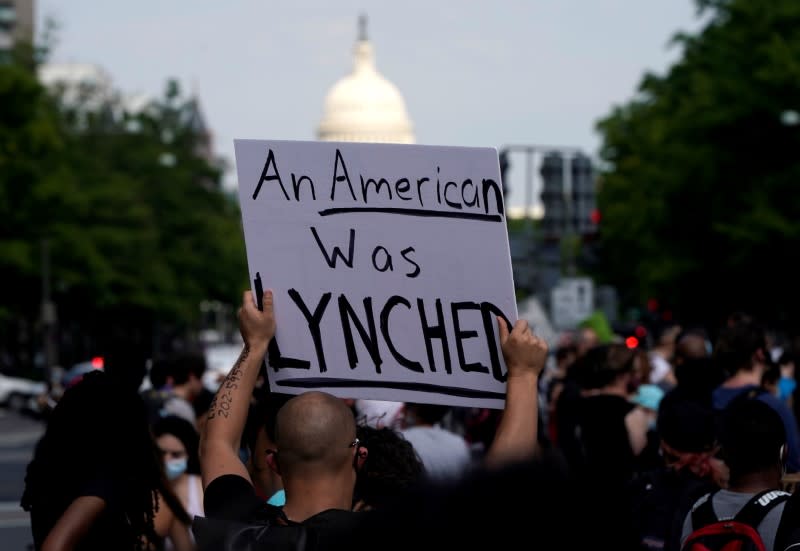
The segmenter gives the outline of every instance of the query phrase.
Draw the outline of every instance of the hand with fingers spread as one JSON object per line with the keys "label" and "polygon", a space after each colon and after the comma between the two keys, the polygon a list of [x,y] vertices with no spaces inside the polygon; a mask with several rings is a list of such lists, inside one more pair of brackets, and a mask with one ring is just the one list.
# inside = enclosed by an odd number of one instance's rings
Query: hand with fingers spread
{"label": "hand with fingers spread", "polygon": [[244,293],[242,305],[238,312],[240,331],[246,347],[254,347],[260,345],[264,348],[274,336],[276,328],[273,307],[273,294],[271,290],[265,291],[263,298],[263,311],[258,309],[252,292],[248,290]]}
{"label": "hand with fingers spread", "polygon": [[509,379],[516,376],[533,375],[538,376],[544,368],[548,351],[548,347],[545,341],[533,334],[526,320],[518,319],[510,333],[505,321],[500,317],[498,317],[499,335],[501,347],[507,367]]}

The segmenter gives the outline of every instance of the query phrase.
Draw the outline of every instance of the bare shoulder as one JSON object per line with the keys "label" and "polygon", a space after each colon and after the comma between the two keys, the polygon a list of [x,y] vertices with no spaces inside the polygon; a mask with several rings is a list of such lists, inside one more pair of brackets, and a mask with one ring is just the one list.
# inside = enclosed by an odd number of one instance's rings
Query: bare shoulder
{"label": "bare shoulder", "polygon": [[647,429],[649,422],[649,418],[646,411],[640,407],[635,407],[626,415],[625,420],[626,426],[630,429]]}
{"label": "bare shoulder", "polygon": [[201,496],[203,493],[203,486],[202,477],[199,475],[189,475],[189,483],[194,486]]}

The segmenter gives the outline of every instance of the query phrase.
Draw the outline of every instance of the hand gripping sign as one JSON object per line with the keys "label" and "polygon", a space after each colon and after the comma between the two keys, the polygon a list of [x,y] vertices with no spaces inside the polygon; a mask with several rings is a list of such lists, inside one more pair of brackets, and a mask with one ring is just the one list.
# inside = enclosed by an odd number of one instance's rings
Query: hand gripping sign
{"label": "hand gripping sign", "polygon": [[235,140],[240,199],[249,268],[255,293],[268,288],[273,289],[278,330],[267,357],[269,383],[274,392],[297,393],[316,388],[343,397],[501,408],[504,402],[506,369],[498,343],[497,315],[513,324],[517,315],[498,158],[496,149],[352,143]]}

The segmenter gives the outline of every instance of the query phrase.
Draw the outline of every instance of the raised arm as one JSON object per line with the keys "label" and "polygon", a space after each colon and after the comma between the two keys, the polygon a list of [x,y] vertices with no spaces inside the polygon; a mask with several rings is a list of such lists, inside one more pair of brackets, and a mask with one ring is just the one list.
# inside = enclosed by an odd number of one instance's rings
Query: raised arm
{"label": "raised arm", "polygon": [[244,347],[238,359],[218,390],[209,410],[206,426],[201,439],[200,454],[204,490],[215,478],[228,474],[235,474],[249,480],[249,476],[245,466],[239,458],[240,441],[247,417],[251,396],[269,343],[275,332],[275,321],[273,311],[273,296],[271,291],[265,292],[263,299],[263,311],[258,310],[251,291],[244,292],[243,303],[238,314],[240,329],[244,342]]}
{"label": "raised arm", "polygon": [[538,384],[539,376],[545,365],[548,347],[544,341],[533,334],[525,320],[518,320],[510,333],[503,318],[498,318],[500,342],[508,372],[505,409],[494,439],[486,457],[486,464],[490,467],[498,467],[511,462],[522,460],[532,457],[536,450],[538,422]]}

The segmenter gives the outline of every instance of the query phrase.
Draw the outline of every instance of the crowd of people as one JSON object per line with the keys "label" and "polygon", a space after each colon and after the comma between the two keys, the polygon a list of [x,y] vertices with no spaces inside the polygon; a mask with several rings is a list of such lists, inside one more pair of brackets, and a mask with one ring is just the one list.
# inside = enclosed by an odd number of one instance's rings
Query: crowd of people
{"label": "crowd of people", "polygon": [[176,550],[337,549],[354,546],[385,549],[451,547],[525,548],[548,544],[570,549],[590,546],[637,550],[711,549],[752,541],[767,551],[782,551],[800,543],[800,494],[794,492],[793,477],[800,475],[800,441],[796,413],[794,360],[790,346],[781,346],[761,324],[746,314],[735,314],[713,332],[663,322],[647,348],[629,348],[622,342],[602,342],[590,328],[569,335],[551,351],[522,319],[511,328],[498,319],[497,330],[507,370],[506,404],[502,411],[426,404],[343,399],[318,391],[293,396],[271,393],[264,377],[264,358],[276,326],[271,293],[266,292],[261,310],[247,291],[239,313],[243,351],[214,394],[203,387],[204,362],[201,355],[182,354],[156,361],[148,373],[150,389],[141,392],[141,365],[123,354],[107,354],[105,369],[92,372],[64,393],[51,415],[28,469],[22,505],[30,514],[36,550]]}

